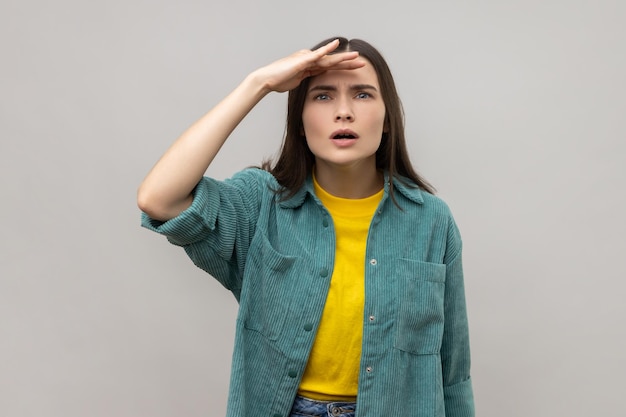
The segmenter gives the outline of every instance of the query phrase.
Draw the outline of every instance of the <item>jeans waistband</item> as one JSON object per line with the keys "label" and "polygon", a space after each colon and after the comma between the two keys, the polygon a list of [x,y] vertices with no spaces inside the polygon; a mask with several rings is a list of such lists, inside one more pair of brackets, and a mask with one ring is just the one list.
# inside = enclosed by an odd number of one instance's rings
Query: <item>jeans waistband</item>
{"label": "jeans waistband", "polygon": [[296,396],[291,412],[291,416],[337,417],[354,417],[356,409],[356,402],[319,401],[300,396]]}

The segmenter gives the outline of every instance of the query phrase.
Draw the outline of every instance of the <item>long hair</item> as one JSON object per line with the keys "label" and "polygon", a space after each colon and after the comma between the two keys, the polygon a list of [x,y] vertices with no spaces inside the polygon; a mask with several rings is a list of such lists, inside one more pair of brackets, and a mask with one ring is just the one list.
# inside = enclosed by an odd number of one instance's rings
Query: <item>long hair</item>
{"label": "long hair", "polygon": [[[340,36],[322,41],[311,49],[314,50],[338,38],[340,44],[332,53],[358,51],[360,56],[370,62],[377,75],[386,112],[384,124],[385,128],[381,143],[376,153],[376,168],[387,171],[391,179],[395,178],[410,186],[418,187],[434,195],[435,189],[415,171],[411,164],[406,146],[403,108],[390,69],[381,54],[371,44],[359,39],[349,40]],[[274,175],[281,187],[279,191],[285,199],[291,197],[301,188],[314,166],[315,158],[308,146],[302,132],[304,132],[302,117],[304,104],[311,77],[305,79],[295,88],[288,93],[288,103],[286,129],[278,160],[272,165],[272,161],[264,161],[261,167]],[[390,196],[395,201],[393,182],[389,183]],[[399,177],[409,178],[413,183],[407,183]]]}

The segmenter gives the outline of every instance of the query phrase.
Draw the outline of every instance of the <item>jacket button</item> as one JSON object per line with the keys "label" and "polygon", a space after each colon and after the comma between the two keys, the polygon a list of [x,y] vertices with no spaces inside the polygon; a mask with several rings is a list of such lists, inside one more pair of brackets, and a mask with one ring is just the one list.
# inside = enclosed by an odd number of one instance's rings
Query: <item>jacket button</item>
{"label": "jacket button", "polygon": [[329,223],[327,219],[323,219],[322,225],[324,226],[322,227],[326,227],[325,228],[329,226]]}
{"label": "jacket button", "polygon": [[368,366],[367,368],[366,366],[366,371],[367,373],[371,373],[373,371],[372,367]]}
{"label": "jacket button", "polygon": [[290,371],[289,369],[288,376],[291,378],[295,378],[297,375],[297,371],[293,369],[291,369]]}
{"label": "jacket button", "polygon": [[370,315],[369,317],[369,321],[372,322],[376,321],[375,320],[375,316],[374,315]]}
{"label": "jacket button", "polygon": [[321,268],[320,275],[321,277],[326,278],[328,275],[328,270],[327,268],[323,268],[322,270]]}
{"label": "jacket button", "polygon": [[304,330],[308,332],[310,332],[313,328],[313,324],[309,323],[308,323],[304,325]]}
{"label": "jacket button", "polygon": [[370,262],[371,265],[373,266],[377,265],[377,260],[375,259],[371,259]]}

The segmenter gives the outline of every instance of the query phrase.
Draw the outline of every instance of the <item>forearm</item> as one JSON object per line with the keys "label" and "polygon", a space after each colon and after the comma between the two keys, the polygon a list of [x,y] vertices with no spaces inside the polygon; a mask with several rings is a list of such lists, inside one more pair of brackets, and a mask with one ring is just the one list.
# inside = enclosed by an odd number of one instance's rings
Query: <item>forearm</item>
{"label": "forearm", "polygon": [[269,91],[253,72],[236,88],[216,106],[187,129],[164,154],[147,175],[138,190],[138,204],[140,209],[156,220],[169,220],[190,206],[192,199],[191,193],[231,133],[249,112]]}
{"label": "forearm", "polygon": [[215,107],[183,133],[157,163],[145,178],[138,191],[138,204],[141,210],[156,220],[166,221],[176,216],[191,205],[193,198],[191,194],[193,189],[199,181],[230,134],[254,106],[270,91],[284,92],[295,88],[306,77],[334,69],[355,69],[364,66],[363,61],[356,60],[358,52],[346,52],[333,55],[326,55],[337,48],[338,41],[334,41],[313,51],[302,50],[253,72],[230,94]]}

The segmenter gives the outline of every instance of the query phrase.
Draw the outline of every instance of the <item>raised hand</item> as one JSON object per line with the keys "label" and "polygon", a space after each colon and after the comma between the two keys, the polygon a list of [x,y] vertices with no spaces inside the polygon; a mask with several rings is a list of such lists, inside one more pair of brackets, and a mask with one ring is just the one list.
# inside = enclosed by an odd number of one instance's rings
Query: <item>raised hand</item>
{"label": "raised hand", "polygon": [[358,58],[358,52],[347,52],[331,54],[339,45],[339,41],[335,40],[315,50],[302,50],[259,69],[253,72],[223,100],[186,130],[171,146],[147,175],[138,190],[138,206],[153,219],[165,221],[174,217],[190,206],[193,199],[192,191],[228,137],[245,116],[264,96],[273,91],[282,92],[296,88],[305,77],[318,75],[329,70],[355,69],[365,66],[365,61]]}
{"label": "raised hand", "polygon": [[331,70],[356,69],[365,65],[364,61],[357,59],[359,55],[358,52],[346,52],[334,54],[329,54],[337,48],[339,44],[339,40],[335,40],[313,51],[309,50],[301,50],[257,70],[253,74],[264,86],[266,92],[274,91],[279,92],[284,92],[292,89],[298,86],[302,80],[310,76],[318,75],[326,71]]}

